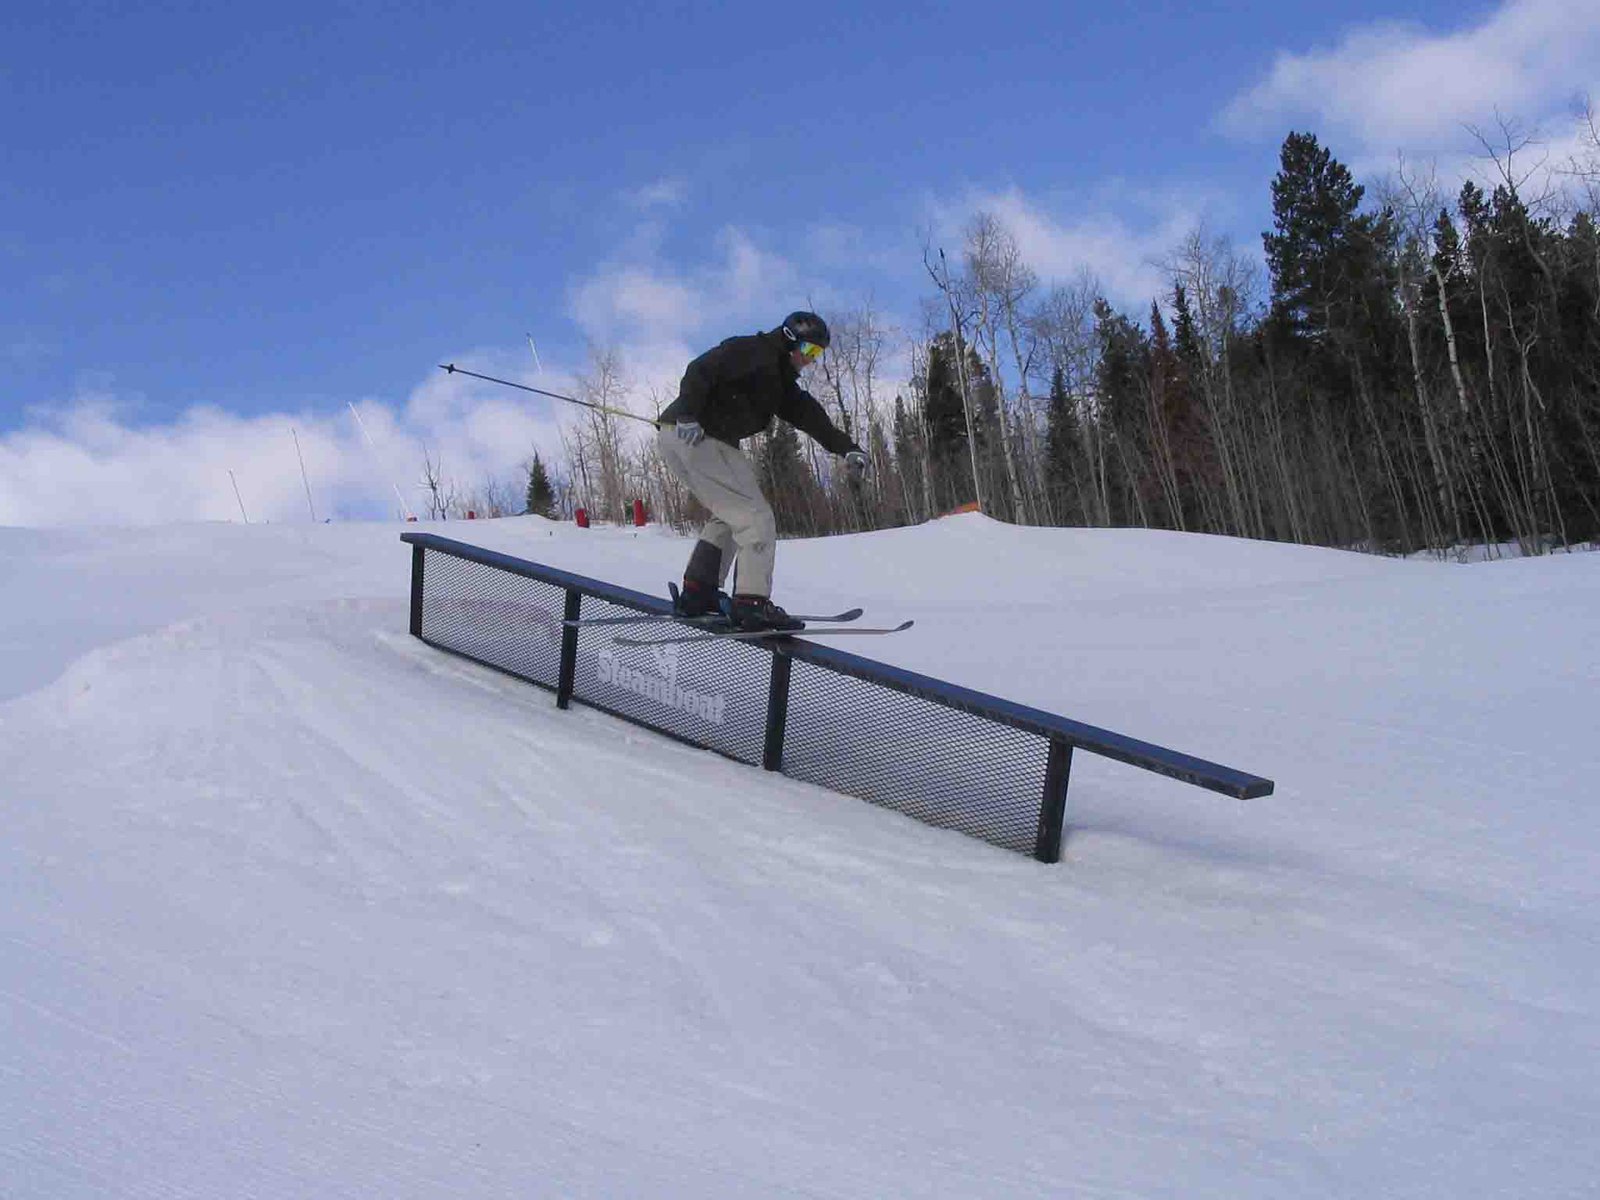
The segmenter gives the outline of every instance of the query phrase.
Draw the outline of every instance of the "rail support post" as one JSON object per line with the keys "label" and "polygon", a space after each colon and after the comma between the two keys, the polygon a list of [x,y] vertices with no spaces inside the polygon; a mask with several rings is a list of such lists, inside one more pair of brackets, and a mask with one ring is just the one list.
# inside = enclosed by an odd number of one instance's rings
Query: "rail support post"
{"label": "rail support post", "polygon": [[575,683],[577,648],[579,630],[573,623],[580,618],[581,594],[576,588],[568,588],[566,594],[562,637],[557,696],[557,708],[564,710],[569,707]]}
{"label": "rail support post", "polygon": [[1059,863],[1063,833],[1067,789],[1069,784],[1073,747],[1071,743],[1053,736],[1050,740],[1040,811],[1034,856],[1039,861],[1046,863]]}
{"label": "rail support post", "polygon": [[769,771],[781,771],[792,662],[791,656],[776,649],[772,656],[763,759],[763,768]]}
{"label": "rail support post", "polygon": [[413,544],[412,549],[412,559],[409,631],[411,635],[420,639],[422,635],[423,619],[424,563],[426,550],[420,545]]}

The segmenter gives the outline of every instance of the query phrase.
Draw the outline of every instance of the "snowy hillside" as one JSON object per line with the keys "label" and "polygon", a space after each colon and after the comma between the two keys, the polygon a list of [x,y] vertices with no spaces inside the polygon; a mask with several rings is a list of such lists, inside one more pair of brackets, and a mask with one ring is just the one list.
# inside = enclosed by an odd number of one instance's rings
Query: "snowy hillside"
{"label": "snowy hillside", "polygon": [[[1600,1173],[1600,825],[1595,818],[1600,555],[1452,566],[1158,532],[1013,529],[968,516],[902,531],[783,545],[777,599],[799,609],[857,604],[917,628],[870,645],[885,660],[1275,778],[1276,795],[1244,804],[1084,754],[1075,761],[1063,862],[1054,867],[651,735],[422,646],[405,634],[409,552],[393,524],[0,533],[0,1195],[10,1200],[122,1197],[1094,1197],[1582,1197]],[[584,530],[521,519],[434,527],[438,532],[654,593],[681,570],[687,543],[658,531]]]}

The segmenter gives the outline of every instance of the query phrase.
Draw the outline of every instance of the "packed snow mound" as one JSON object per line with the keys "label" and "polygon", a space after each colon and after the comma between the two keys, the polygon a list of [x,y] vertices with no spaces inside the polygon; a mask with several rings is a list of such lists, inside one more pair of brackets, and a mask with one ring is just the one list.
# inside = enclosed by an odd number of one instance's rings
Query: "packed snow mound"
{"label": "packed snow mound", "polygon": [[[919,621],[880,650],[893,662],[1273,776],[1277,795],[1243,804],[1082,754],[1074,764],[1064,863],[1053,867],[659,738],[426,647],[405,634],[409,555],[394,525],[0,533],[9,608],[0,635],[0,1016],[6,1027],[0,1118],[6,1196],[722,1196],[1573,1195],[1593,1186],[1600,1008],[1593,731],[1600,555],[1460,566],[1150,531],[1030,530],[964,516],[909,530],[783,544],[778,598]],[[432,527],[432,531],[655,593],[680,572],[689,542],[654,530],[586,530],[523,519]]]}

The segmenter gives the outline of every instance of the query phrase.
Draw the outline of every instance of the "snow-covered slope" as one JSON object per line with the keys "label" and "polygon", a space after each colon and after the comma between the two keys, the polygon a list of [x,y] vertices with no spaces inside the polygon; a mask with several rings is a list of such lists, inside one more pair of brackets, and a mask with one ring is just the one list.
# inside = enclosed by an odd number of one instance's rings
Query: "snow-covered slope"
{"label": "snow-covered slope", "polygon": [[[782,546],[778,598],[797,607],[863,603],[872,617],[916,617],[916,630],[871,646],[887,660],[1274,777],[1276,796],[1244,804],[1085,755],[1075,762],[1064,863],[1053,867],[664,740],[423,647],[404,634],[409,555],[394,525],[0,533],[0,1197],[338,1197],[1583,1196],[1600,1176],[1600,950],[1595,728],[1600,555],[1447,566],[1159,532],[1018,530],[969,516],[915,529]],[[577,530],[525,518],[436,531],[650,591],[678,573],[687,544],[657,531]]]}

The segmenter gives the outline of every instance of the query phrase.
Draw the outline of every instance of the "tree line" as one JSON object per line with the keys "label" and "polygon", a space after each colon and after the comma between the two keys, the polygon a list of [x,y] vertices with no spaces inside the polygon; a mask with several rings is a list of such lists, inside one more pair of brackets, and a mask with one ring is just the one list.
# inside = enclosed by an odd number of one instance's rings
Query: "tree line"
{"label": "tree line", "polygon": [[[1600,137],[1590,136],[1594,162],[1573,164],[1563,187],[1529,194],[1535,175],[1516,169],[1527,147],[1511,137],[1490,155],[1499,180],[1489,189],[1468,181],[1447,198],[1434,180],[1400,167],[1370,194],[1312,133],[1287,136],[1271,186],[1273,228],[1263,234],[1264,269],[1224,239],[1195,232],[1163,264],[1167,290],[1137,315],[1116,310],[1090,275],[1045,289],[1001,219],[979,212],[967,227],[954,264],[932,249],[923,254],[929,285],[918,330],[897,330],[871,305],[828,314],[834,341],[806,384],[868,453],[874,470],[853,487],[828,455],[780,421],[751,445],[785,535],[813,535],[915,523],[972,503],[999,520],[1031,524],[1154,527],[1399,553],[1515,542],[1524,554],[1600,540]],[[525,511],[565,516],[581,505],[599,519],[623,521],[634,496],[672,523],[689,528],[702,516],[662,466],[649,439],[631,442],[614,418],[595,411],[566,429],[561,463],[529,462]],[[598,351],[580,383],[580,397],[612,407],[629,399],[616,355]],[[909,354],[910,370],[886,378],[886,365]],[[648,397],[657,412],[671,396]]]}

